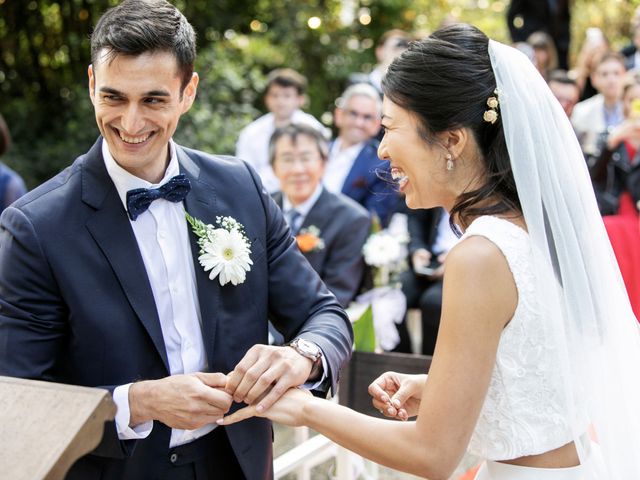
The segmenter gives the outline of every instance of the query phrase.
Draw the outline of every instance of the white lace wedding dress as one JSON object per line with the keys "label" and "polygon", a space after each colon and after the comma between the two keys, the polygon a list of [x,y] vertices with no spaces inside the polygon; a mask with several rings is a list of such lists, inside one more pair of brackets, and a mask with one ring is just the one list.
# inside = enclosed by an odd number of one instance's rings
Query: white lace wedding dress
{"label": "white lace wedding dress", "polygon": [[[583,479],[589,465],[557,469],[546,469],[512,466],[498,461],[544,453],[558,448],[572,441],[572,434],[562,386],[562,379],[557,367],[560,363],[558,354],[540,326],[541,302],[546,301],[537,295],[535,287],[532,248],[528,233],[517,225],[498,217],[483,216],[476,219],[467,229],[461,240],[476,235],[485,237],[495,244],[505,256],[514,278],[518,293],[518,302],[514,315],[502,332],[489,389],[469,446],[470,453],[486,460],[477,475],[476,480]],[[558,283],[550,267],[547,272],[549,282]],[[584,426],[585,433],[589,424],[586,420]]]}

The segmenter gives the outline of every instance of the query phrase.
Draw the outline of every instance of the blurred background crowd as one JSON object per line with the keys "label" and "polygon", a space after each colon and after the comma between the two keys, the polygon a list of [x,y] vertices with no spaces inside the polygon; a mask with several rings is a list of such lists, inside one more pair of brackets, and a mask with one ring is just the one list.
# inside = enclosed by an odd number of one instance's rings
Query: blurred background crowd
{"label": "blurred background crowd", "polygon": [[[476,25],[493,38],[516,46],[536,65],[571,120],[593,180],[594,189],[636,314],[640,313],[640,265],[638,215],[640,200],[640,0],[307,0],[233,1],[175,0],[198,33],[199,52],[196,68],[200,75],[198,99],[179,127],[175,141],[204,151],[236,155],[254,165],[266,187],[282,208],[302,251],[346,308],[362,291],[376,286],[361,253],[373,224],[405,237],[407,269],[398,277],[408,307],[421,310],[421,353],[432,354],[440,313],[441,281],[446,254],[458,239],[450,230],[448,214],[440,209],[409,211],[389,180],[388,167],[377,159],[376,152],[380,137],[381,79],[389,63],[411,43],[446,23],[462,21]],[[1,209],[69,164],[73,158],[87,150],[98,135],[87,90],[86,69],[90,61],[89,38],[94,21],[117,0],[0,0],[0,115],[0,189]],[[399,331],[386,349],[409,353],[412,347],[402,312],[394,321]]]}

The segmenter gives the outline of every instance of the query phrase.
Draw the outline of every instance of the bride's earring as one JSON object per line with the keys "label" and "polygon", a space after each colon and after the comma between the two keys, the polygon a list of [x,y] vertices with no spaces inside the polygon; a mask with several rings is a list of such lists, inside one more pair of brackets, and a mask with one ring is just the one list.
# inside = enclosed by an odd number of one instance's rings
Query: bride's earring
{"label": "bride's earring", "polygon": [[445,157],[446,159],[446,167],[447,171],[452,171],[454,167],[454,163],[452,157],[453,156],[449,153],[447,153]]}

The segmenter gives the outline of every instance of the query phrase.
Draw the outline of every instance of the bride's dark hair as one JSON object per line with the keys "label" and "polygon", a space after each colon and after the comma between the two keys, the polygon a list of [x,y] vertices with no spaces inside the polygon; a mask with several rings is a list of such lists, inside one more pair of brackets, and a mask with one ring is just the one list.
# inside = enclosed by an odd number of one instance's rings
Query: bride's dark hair
{"label": "bride's dark hair", "polygon": [[485,175],[479,188],[461,194],[450,212],[452,228],[457,231],[453,222],[466,226],[468,217],[503,213],[521,209],[505,141],[500,110],[498,106],[498,120],[493,124],[483,119],[484,112],[489,109],[487,103],[488,97],[495,96],[496,82],[489,57],[487,36],[475,27],[464,24],[455,24],[440,29],[421,41],[412,43],[408,49],[392,62],[382,83],[383,92],[391,101],[414,114],[418,120],[420,136],[429,144],[437,143],[435,134],[465,126],[472,132],[480,149],[485,168]]}

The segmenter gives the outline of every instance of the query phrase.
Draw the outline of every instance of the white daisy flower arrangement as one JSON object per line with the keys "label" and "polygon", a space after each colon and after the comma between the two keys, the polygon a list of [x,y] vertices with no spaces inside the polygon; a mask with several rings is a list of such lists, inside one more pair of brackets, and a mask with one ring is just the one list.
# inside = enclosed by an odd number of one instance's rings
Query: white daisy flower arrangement
{"label": "white daisy flower arrangement", "polygon": [[370,235],[363,248],[363,252],[366,263],[371,266],[378,267],[382,267],[391,265],[396,262],[402,260],[403,251],[399,241],[385,230]]}
{"label": "white daisy flower arrangement", "polygon": [[217,227],[207,224],[185,212],[186,218],[197,238],[200,249],[198,260],[205,272],[209,272],[209,279],[214,280],[217,276],[221,287],[230,282],[234,285],[242,284],[246,279],[246,273],[249,272],[253,263],[250,257],[251,251],[250,242],[245,233],[243,225],[232,217],[228,216],[216,218]]}
{"label": "white daisy flower arrangement", "polygon": [[387,230],[381,230],[370,235],[364,245],[362,250],[364,258],[366,264],[374,268],[374,286],[387,286],[392,282],[392,278],[403,271],[406,267],[406,258],[407,252],[406,247],[407,239],[393,234]]}

